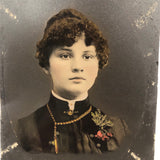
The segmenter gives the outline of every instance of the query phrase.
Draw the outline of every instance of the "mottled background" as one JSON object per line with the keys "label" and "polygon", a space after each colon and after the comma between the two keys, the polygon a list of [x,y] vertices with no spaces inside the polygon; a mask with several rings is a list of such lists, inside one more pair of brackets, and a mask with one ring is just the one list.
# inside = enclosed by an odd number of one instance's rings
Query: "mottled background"
{"label": "mottled background", "polygon": [[[104,159],[119,160],[134,160],[136,156],[144,160],[153,160],[153,155],[156,103],[157,71],[158,63],[158,39],[160,24],[160,4],[159,0],[80,0],[4,0],[0,0],[0,61],[2,109],[2,138],[2,159],[9,160],[51,160],[86,159],[91,158],[94,160]],[[108,40],[111,52],[108,67],[101,71],[95,85],[90,92],[90,97],[92,104],[104,111],[105,113],[120,117],[126,121],[132,133],[128,147],[128,154],[120,150],[115,153],[111,153],[100,155],[59,155],[57,156],[49,154],[30,154],[25,152],[17,145],[17,141],[12,129],[13,125],[16,120],[29,114],[46,103],[49,97],[51,83],[49,79],[40,69],[34,57],[36,48],[35,49],[36,42],[41,38],[47,20],[52,16],[64,8],[75,8],[83,13],[97,24],[105,36]]]}

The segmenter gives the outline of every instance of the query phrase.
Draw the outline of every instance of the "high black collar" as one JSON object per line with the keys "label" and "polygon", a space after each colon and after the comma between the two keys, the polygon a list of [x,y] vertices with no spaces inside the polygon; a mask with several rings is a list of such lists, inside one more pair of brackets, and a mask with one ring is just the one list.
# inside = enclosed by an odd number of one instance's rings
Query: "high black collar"
{"label": "high black collar", "polygon": [[69,111],[68,102],[58,99],[51,94],[50,97],[48,104],[56,121],[58,122],[62,121],[66,121],[71,120],[76,118],[88,110],[90,106],[89,99],[90,98],[86,98],[85,100],[80,101],[76,101],[75,103],[75,107],[74,112],[72,116],[68,115],[67,112]]}

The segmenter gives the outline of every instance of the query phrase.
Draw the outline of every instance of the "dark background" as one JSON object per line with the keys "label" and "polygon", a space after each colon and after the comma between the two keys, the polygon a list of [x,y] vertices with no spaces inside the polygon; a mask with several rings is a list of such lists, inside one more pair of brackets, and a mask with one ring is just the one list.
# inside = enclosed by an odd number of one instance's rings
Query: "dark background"
{"label": "dark background", "polygon": [[49,154],[30,154],[23,151],[19,146],[3,154],[2,159],[9,160],[27,160],[74,159],[86,159],[91,158],[94,160],[98,159],[129,160],[134,159],[132,152],[143,160],[152,160],[153,158],[156,103],[157,72],[158,62],[158,48],[160,20],[160,14],[159,9],[160,2],[156,0],[81,0],[6,0],[0,0],[0,44],[1,78],[2,116],[2,148],[3,152],[9,146],[17,141],[12,129],[13,125],[16,120],[29,114],[38,108],[47,103],[49,97],[51,82],[47,76],[43,73],[34,57],[36,50],[35,44],[42,36],[45,25],[48,19],[62,9],[67,8],[73,8],[80,11],[99,26],[100,29],[108,40],[111,52],[108,67],[101,71],[94,86],[90,91],[90,99],[93,105],[101,109],[106,113],[111,115],[118,116],[126,121],[131,131],[131,138],[127,147],[128,155],[120,150],[116,152],[100,155],[59,155],[57,156]]}

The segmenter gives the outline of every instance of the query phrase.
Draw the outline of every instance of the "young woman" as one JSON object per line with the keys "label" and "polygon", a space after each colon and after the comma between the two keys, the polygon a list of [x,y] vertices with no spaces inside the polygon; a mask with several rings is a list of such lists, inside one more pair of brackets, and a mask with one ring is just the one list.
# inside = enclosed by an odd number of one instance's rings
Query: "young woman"
{"label": "young woman", "polygon": [[112,151],[118,148],[123,138],[128,132],[125,122],[115,117],[109,117],[90,103],[88,97],[88,91],[93,85],[98,74],[98,70],[104,68],[108,62],[109,49],[106,40],[95,24],[79,12],[73,9],[64,9],[50,19],[49,20],[45,29],[43,37],[37,44],[37,50],[36,57],[39,61],[39,63],[42,68],[52,79],[53,85],[50,98],[48,103],[30,115],[22,119],[18,120],[18,126],[17,133],[20,143],[25,150],[31,152],[48,152],[57,154],[62,152],[81,153],[91,152],[92,153],[100,153],[106,151]]}

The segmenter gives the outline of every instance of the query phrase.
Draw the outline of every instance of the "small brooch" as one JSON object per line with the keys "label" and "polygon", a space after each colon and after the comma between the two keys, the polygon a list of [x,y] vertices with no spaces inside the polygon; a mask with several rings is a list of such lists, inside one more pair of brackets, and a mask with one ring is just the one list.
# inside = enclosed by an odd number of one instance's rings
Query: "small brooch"
{"label": "small brooch", "polygon": [[74,114],[74,113],[78,113],[78,111],[68,110],[69,111],[64,111],[64,113],[69,115],[70,116]]}
{"label": "small brooch", "polygon": [[96,137],[104,141],[105,139],[109,140],[110,137],[113,137],[112,133],[111,133],[106,129],[104,128],[108,127],[112,127],[113,126],[113,122],[108,118],[107,119],[107,115],[103,115],[99,109],[96,111],[94,112],[96,113],[91,112],[92,118],[92,119],[97,126],[99,126],[100,130],[98,130],[97,134],[93,136]]}

